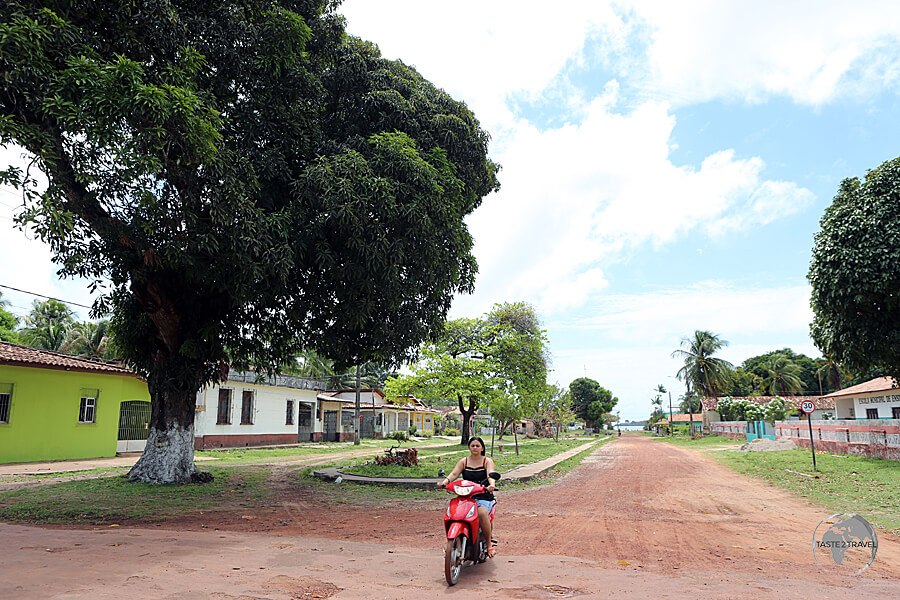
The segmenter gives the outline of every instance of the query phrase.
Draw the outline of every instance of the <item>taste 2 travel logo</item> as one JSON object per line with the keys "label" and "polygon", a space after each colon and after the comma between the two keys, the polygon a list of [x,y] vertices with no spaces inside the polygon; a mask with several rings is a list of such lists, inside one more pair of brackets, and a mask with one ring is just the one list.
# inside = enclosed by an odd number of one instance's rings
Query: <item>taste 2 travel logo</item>
{"label": "taste 2 travel logo", "polygon": [[859,574],[871,565],[877,553],[878,542],[875,530],[869,522],[860,515],[852,513],[846,514],[838,513],[822,521],[815,529],[813,537],[812,548],[815,560],[819,567],[828,572],[847,574]]}

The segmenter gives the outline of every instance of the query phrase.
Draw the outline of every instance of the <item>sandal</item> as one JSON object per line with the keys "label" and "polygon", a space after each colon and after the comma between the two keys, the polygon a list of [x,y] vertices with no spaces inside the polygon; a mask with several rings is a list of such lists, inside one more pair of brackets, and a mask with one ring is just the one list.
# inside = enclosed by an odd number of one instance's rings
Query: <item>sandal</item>
{"label": "sandal", "polygon": [[487,552],[488,558],[494,558],[496,554],[496,547],[491,546],[493,547],[489,548]]}

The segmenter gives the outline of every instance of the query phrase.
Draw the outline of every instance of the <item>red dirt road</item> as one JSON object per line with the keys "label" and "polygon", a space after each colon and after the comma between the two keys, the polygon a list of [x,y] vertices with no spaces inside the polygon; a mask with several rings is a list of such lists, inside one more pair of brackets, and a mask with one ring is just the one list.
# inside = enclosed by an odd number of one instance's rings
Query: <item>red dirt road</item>
{"label": "red dirt road", "polygon": [[0,598],[208,598],[245,600],[315,598],[420,598],[427,593],[454,594],[460,598],[778,598],[900,598],[900,539],[881,532],[876,562],[859,577],[841,577],[820,572],[813,561],[811,547],[813,529],[829,512],[763,483],[737,475],[697,453],[629,434],[598,449],[577,469],[555,484],[534,490],[501,493],[495,525],[501,554],[487,564],[464,568],[459,586],[447,588],[442,576],[442,502],[396,503],[391,506],[355,506],[322,500],[284,480],[278,497],[269,508],[201,516],[184,520],[151,529],[58,530],[0,525],[0,535],[5,549],[0,582]]}

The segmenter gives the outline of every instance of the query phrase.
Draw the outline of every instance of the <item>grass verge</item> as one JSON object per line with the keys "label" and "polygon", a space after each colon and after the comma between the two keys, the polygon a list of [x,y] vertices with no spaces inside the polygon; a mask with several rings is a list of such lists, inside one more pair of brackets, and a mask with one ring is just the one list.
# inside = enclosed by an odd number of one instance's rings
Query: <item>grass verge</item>
{"label": "grass verge", "polygon": [[[900,535],[900,462],[884,459],[816,453],[818,473],[813,472],[810,450],[798,448],[793,450],[766,452],[709,452],[708,456],[740,473],[761,479],[802,496],[835,512],[851,512],[859,514],[880,528]],[[817,474],[818,478],[807,477],[796,473],[811,475]]]}
{"label": "grass verge", "polygon": [[715,446],[731,445],[735,446],[746,443],[746,439],[731,438],[717,435],[709,435],[693,439],[687,436],[677,436],[657,437],[653,437],[652,440],[656,441],[660,441],[683,447],[688,447],[700,449]]}
{"label": "grass verge", "polygon": [[[406,488],[392,485],[380,485],[324,482],[311,474],[317,468],[308,468],[298,472],[303,484],[316,489],[319,496],[338,503],[367,504],[381,504],[385,502],[422,502],[443,501],[448,498],[448,493],[441,489],[427,490]],[[557,465],[547,472],[526,482],[501,480],[498,487],[501,494],[505,490],[518,490],[532,488],[553,483],[578,466],[590,452],[615,438],[610,437]],[[573,442],[566,448],[559,449],[554,454],[576,445],[587,443],[587,440],[566,440]]]}
{"label": "grass verge", "polygon": [[128,482],[125,475],[67,482],[0,493],[0,520],[33,523],[109,525],[140,521],[144,522],[161,521],[175,517],[207,510],[224,502],[239,502],[250,503],[264,499],[268,493],[263,484],[268,474],[268,470],[257,468],[236,469],[210,468],[215,480],[208,484],[158,485]]}
{"label": "grass verge", "polygon": [[[194,456],[216,458],[216,464],[246,464],[263,463],[272,459],[344,453],[370,449],[374,455],[387,448],[398,444],[394,439],[366,440],[355,446],[352,442],[330,443],[312,443],[286,447],[268,448],[228,448],[217,450],[196,451]],[[441,438],[427,438],[422,440],[402,442],[402,447],[419,447],[427,445],[440,444],[455,448],[454,442]]]}
{"label": "grass verge", "polygon": [[[415,467],[406,467],[395,465],[382,466],[373,463],[353,464],[344,472],[360,475],[390,477],[438,477],[438,472],[442,469],[449,474],[459,459],[469,455],[468,449],[457,445],[452,450],[444,449],[429,449],[418,454],[419,464]],[[503,452],[499,452],[500,444],[496,444],[493,459],[498,471],[506,471],[518,466],[538,461],[587,442],[585,440],[565,439],[557,443],[551,439],[541,439],[519,444],[519,454],[515,453],[514,444],[506,441],[502,443]]]}

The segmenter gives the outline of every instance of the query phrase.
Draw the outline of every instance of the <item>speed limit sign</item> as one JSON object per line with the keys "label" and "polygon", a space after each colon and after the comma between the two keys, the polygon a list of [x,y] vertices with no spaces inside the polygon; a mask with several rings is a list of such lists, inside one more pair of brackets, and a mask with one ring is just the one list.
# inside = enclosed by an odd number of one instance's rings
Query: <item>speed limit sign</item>
{"label": "speed limit sign", "polygon": [[810,400],[805,400],[801,402],[800,409],[804,414],[809,414],[815,411],[816,407],[814,402]]}

